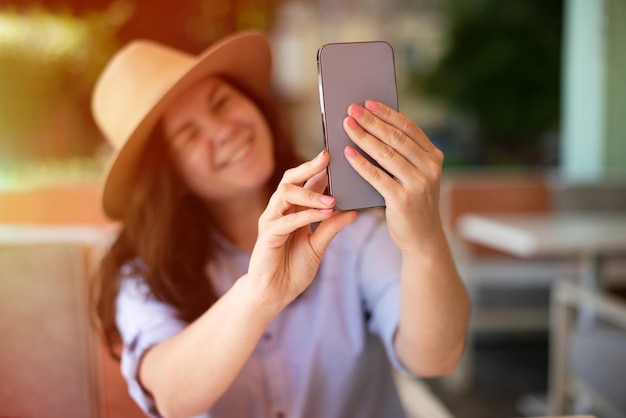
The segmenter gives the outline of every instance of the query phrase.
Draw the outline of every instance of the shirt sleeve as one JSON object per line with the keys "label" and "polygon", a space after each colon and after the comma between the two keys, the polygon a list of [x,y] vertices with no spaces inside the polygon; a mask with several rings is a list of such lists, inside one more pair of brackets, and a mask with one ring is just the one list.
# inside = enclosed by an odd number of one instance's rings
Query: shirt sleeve
{"label": "shirt sleeve", "polygon": [[402,260],[402,254],[390,237],[382,211],[374,211],[366,212],[365,227],[361,232],[363,236],[357,241],[363,243],[360,247],[357,257],[357,274],[360,279],[360,283],[364,307],[368,318],[367,325],[369,331],[379,336],[385,348],[388,357],[393,367],[406,374],[412,374],[403,366],[398,357],[394,345],[394,338],[400,321],[400,304],[401,290],[400,283]]}
{"label": "shirt sleeve", "polygon": [[138,369],[139,363],[146,351],[153,346],[180,332],[187,324],[177,318],[175,309],[163,302],[156,299],[151,293],[141,277],[126,274],[122,279],[118,296],[116,302],[116,321],[123,343],[123,347],[121,355],[121,372],[128,385],[129,394],[147,416],[154,418],[161,418],[153,399],[143,388],[139,382],[138,375]]}

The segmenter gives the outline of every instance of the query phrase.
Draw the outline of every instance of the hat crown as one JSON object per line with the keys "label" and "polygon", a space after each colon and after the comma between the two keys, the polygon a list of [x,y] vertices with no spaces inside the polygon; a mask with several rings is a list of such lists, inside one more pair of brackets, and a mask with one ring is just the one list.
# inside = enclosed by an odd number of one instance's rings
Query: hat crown
{"label": "hat crown", "polygon": [[153,106],[195,63],[194,57],[183,52],[149,41],[142,40],[133,42],[118,52],[103,72],[99,79],[94,91],[93,100],[93,108],[94,118],[110,143],[117,149],[122,146]]}

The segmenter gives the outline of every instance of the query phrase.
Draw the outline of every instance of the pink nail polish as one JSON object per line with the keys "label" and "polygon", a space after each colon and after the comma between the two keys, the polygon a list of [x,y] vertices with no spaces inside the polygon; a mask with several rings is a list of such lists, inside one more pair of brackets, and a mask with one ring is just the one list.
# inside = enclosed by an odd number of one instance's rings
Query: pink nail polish
{"label": "pink nail polish", "polygon": [[320,201],[325,204],[330,204],[334,203],[335,199],[333,197],[326,195],[324,195],[320,197]]}
{"label": "pink nail polish", "polygon": [[365,107],[369,110],[373,112],[377,112],[380,108],[380,106],[377,102],[370,100],[366,100],[365,103]]}
{"label": "pink nail polish", "polygon": [[354,129],[358,127],[359,126],[355,119],[353,117],[349,116],[347,118],[347,122],[348,126]]}
{"label": "pink nail polish", "polygon": [[325,151],[325,149],[323,149],[315,158],[316,160],[320,160],[324,155]]}
{"label": "pink nail polish", "polygon": [[345,155],[351,158],[352,158],[358,155],[357,151],[353,148],[350,146],[346,146],[344,151]]}
{"label": "pink nail polish", "polygon": [[360,106],[355,104],[351,104],[349,108],[349,112],[355,116],[358,117],[362,115],[363,114],[363,110]]}

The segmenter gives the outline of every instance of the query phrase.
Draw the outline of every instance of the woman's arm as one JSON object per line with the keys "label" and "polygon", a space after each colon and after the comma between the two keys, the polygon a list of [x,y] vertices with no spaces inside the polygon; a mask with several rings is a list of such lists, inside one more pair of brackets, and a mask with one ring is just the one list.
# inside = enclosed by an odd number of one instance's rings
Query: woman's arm
{"label": "woman's arm", "polygon": [[272,300],[266,295],[258,293],[249,276],[243,276],[203,315],[178,334],[148,350],[141,361],[139,369],[139,379],[144,388],[151,394],[161,415],[165,417],[189,417],[208,410],[220,397],[232,383],[243,365],[249,357],[265,329],[282,308],[282,303]]}
{"label": "woman's arm", "polygon": [[425,377],[432,377],[451,373],[456,366],[463,352],[470,309],[470,302],[465,288],[458,274],[445,237],[442,232],[440,237],[426,241],[427,247],[422,250],[403,254],[401,288],[401,300],[400,323],[395,339],[395,348],[401,363],[415,374]]}
{"label": "woman's arm", "polygon": [[424,133],[407,117],[380,103],[367,100],[364,107],[352,103],[348,110],[348,116],[344,121],[344,128],[353,141],[379,163],[384,170],[377,168],[350,146],[346,148],[345,155],[354,169],[384,196],[386,205],[386,219],[391,237],[402,253],[400,323],[395,339],[395,349],[402,363],[416,375],[433,376],[452,372],[463,350],[470,307],[468,295],[456,269],[443,229],[439,213],[439,187],[444,154],[433,145]]}
{"label": "woman's arm", "polygon": [[[301,293],[313,280],[328,244],[336,234],[356,217],[356,212],[333,212],[334,200],[322,194],[325,187],[325,170],[330,157],[323,151],[318,157],[286,172],[258,222],[258,237],[252,253],[248,272],[202,316],[178,334],[148,350],[139,365],[139,378],[142,385],[153,397],[160,413],[166,417],[193,416],[210,409],[232,383],[251,354],[265,329],[281,310]],[[313,233],[309,225],[317,222],[318,226]]]}

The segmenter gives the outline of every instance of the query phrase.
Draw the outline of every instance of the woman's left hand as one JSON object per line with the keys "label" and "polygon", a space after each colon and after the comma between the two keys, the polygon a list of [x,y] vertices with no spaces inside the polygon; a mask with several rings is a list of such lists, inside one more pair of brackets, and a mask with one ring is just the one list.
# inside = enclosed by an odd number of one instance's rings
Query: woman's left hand
{"label": "woman's left hand", "polygon": [[351,104],[343,124],[345,130],[354,143],[375,160],[384,170],[374,165],[352,147],[346,147],[344,153],[352,167],[384,197],[388,228],[394,241],[403,252],[414,250],[430,238],[442,233],[439,211],[439,190],[443,159],[443,154],[428,138],[420,128],[404,115],[379,102],[367,100],[364,107],[356,104]]}

